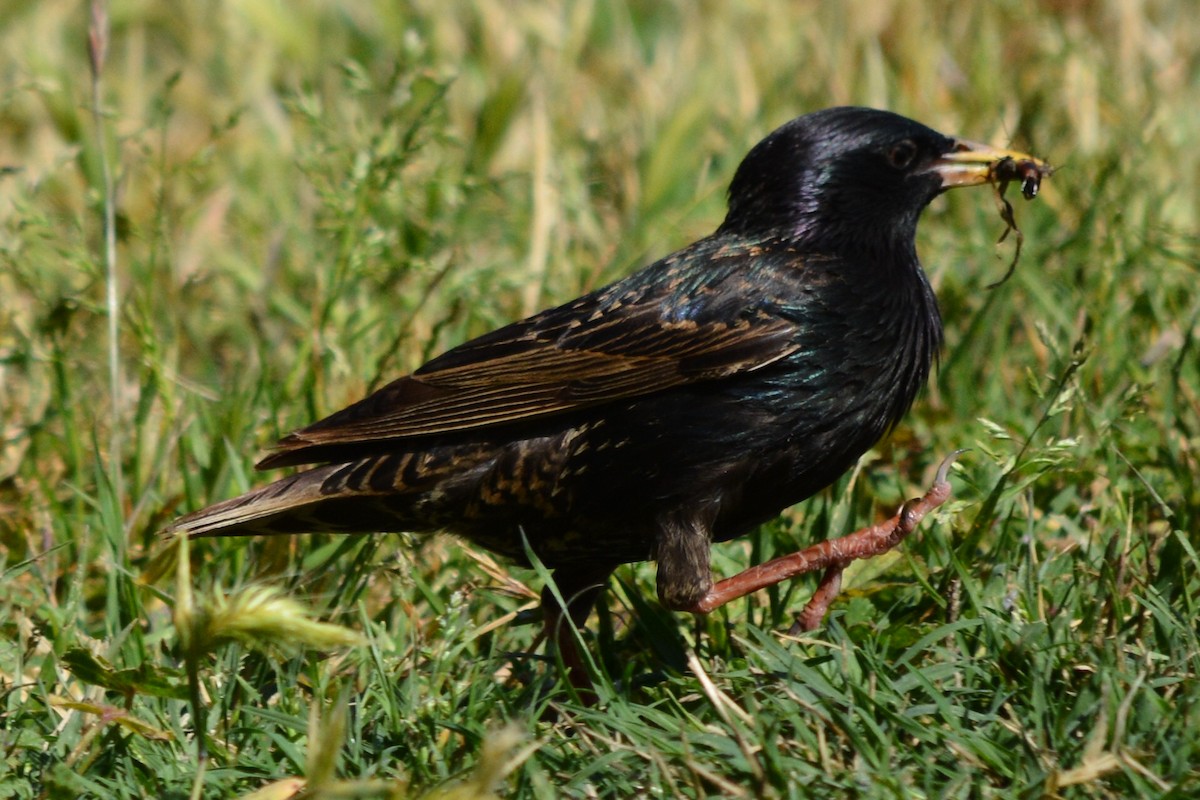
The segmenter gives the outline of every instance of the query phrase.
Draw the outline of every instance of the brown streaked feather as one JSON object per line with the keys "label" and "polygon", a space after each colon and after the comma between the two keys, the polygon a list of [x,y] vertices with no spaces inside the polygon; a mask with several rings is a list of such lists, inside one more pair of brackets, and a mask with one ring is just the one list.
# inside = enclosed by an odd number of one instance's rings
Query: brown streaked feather
{"label": "brown streaked feather", "polygon": [[171,531],[186,531],[192,536],[255,535],[285,534],[318,530],[339,532],[435,530],[443,526],[438,518],[409,514],[414,506],[435,496],[448,477],[464,474],[479,466],[486,467],[495,454],[490,446],[459,447],[447,452],[437,450],[386,454],[324,465],[282,478],[268,485],[181,518],[171,526]]}
{"label": "brown streaked feather", "polygon": [[324,461],[336,449],[338,459],[353,458],[356,445],[370,445],[376,452],[381,442],[481,429],[532,420],[658,392],[689,383],[725,377],[763,367],[795,351],[793,323],[780,317],[759,313],[730,321],[663,320],[660,303],[633,304],[606,310],[603,323],[579,324],[595,310],[578,301],[501,329],[451,351],[357,403],[281,440],[273,453],[256,465],[262,469]]}
{"label": "brown streaked feather", "polygon": [[176,520],[168,532],[185,531],[191,536],[270,534],[285,532],[272,527],[272,522],[277,517],[297,514],[299,510],[317,505],[331,494],[326,487],[326,480],[344,465],[327,465],[287,477],[238,497],[214,505]]}

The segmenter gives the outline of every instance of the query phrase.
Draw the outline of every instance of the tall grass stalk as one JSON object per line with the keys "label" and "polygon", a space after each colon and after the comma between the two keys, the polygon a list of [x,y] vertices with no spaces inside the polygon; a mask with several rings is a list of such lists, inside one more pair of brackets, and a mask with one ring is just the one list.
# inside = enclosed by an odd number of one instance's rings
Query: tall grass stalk
{"label": "tall grass stalk", "polygon": [[97,154],[101,171],[103,256],[105,271],[109,378],[111,394],[111,425],[109,442],[108,469],[116,511],[120,520],[124,520],[124,484],[122,452],[123,446],[122,425],[119,418],[121,413],[121,387],[119,282],[116,245],[116,200],[112,166],[110,162],[106,137],[108,126],[103,108],[102,79],[109,43],[109,19],[105,0],[93,0],[89,9],[88,50],[91,81],[91,109]]}

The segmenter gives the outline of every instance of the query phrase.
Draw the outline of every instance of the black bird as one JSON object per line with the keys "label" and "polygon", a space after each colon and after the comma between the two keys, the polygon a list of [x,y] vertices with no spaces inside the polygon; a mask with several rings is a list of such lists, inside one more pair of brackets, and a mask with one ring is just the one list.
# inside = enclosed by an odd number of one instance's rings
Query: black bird
{"label": "black bird", "polygon": [[[781,126],[749,152],[729,185],[729,212],[716,232],[607,287],[460,345],[349,407],[284,438],[258,468],[321,464],[178,520],[172,528],[198,536],[335,532],[447,531],[522,563],[526,544],[551,569],[573,621],[582,625],[607,577],[621,563],[655,559],[659,598],[670,609],[706,612],[730,599],[798,572],[825,568],[826,574],[801,623],[814,628],[837,591],[844,564],[890,548],[949,494],[944,465],[932,490],[884,525],[824,543],[713,586],[709,545],[741,535],[833,482],[902,418],[926,381],[943,337],[936,299],[917,259],[914,240],[918,217],[927,204],[948,188],[1020,178],[1031,189],[1050,168],[1036,158],[954,139],[894,113],[846,106],[808,114]],[[545,591],[542,604],[568,666],[579,667],[570,637],[557,628],[562,610]]]}

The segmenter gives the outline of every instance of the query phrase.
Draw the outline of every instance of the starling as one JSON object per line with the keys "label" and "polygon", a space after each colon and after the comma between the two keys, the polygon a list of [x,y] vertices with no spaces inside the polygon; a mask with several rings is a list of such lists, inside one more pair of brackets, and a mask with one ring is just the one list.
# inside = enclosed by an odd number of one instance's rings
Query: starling
{"label": "starling", "polygon": [[936,298],[917,259],[914,238],[920,212],[946,189],[1020,178],[1027,196],[1050,168],[1032,156],[955,139],[891,112],[844,106],[800,116],[767,135],[742,161],[728,190],[728,214],[715,232],[615,283],[462,344],[341,411],[283,438],[258,469],[307,465],[305,470],[180,519],[172,528],[196,536],[355,532],[450,532],[522,564],[528,548],[552,571],[566,609],[543,591],[545,621],[576,684],[582,674],[572,636],[560,625],[564,612],[581,627],[612,570],[626,562],[656,560],[658,597],[670,609],[705,613],[734,598],[804,571],[824,570],[818,589],[798,623],[815,628],[838,590],[843,566],[892,547],[949,494],[945,461],[931,489],[887,522],[770,562],[714,585],[710,569],[710,545],[742,535],[833,482],[902,418],[926,382],[943,338]]}

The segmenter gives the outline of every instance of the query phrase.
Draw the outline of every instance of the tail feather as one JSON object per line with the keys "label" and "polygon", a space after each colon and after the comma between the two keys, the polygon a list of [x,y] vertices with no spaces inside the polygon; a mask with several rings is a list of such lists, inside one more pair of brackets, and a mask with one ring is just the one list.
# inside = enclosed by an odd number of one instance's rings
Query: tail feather
{"label": "tail feather", "polygon": [[368,532],[406,529],[395,510],[381,508],[381,492],[368,486],[351,487],[339,478],[348,465],[331,464],[286,477],[242,495],[205,508],[177,520],[168,528],[168,533],[184,532],[193,537],[293,534],[316,531],[353,532]]}
{"label": "tail feather", "polygon": [[178,519],[166,532],[183,532],[193,537],[289,534],[322,531],[346,533],[429,532],[449,527],[462,516],[460,510],[466,497],[472,495],[481,476],[486,475],[495,455],[493,446],[484,444],[449,449],[376,455],[351,461],[315,467]]}

